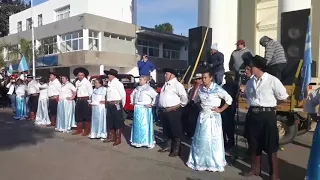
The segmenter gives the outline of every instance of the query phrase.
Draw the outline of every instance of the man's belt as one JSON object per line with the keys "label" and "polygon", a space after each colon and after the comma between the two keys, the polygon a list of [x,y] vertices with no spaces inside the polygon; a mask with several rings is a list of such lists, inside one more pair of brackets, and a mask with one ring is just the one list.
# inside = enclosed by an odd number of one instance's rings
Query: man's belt
{"label": "man's belt", "polygon": [[255,107],[251,106],[250,108],[249,106],[249,112],[256,112],[254,113],[263,112],[271,112],[276,110],[276,108],[274,107]]}
{"label": "man's belt", "polygon": [[178,110],[181,106],[179,103],[178,105],[170,107],[162,108],[159,109],[164,112],[169,112]]}
{"label": "man's belt", "polygon": [[57,99],[59,97],[56,95],[52,96],[50,96],[49,99]]}
{"label": "man's belt", "polygon": [[121,102],[120,100],[116,101],[108,101],[105,103],[113,105],[118,104],[122,103]]}
{"label": "man's belt", "polygon": [[89,96],[84,96],[86,97],[77,97],[77,100],[89,100]]}

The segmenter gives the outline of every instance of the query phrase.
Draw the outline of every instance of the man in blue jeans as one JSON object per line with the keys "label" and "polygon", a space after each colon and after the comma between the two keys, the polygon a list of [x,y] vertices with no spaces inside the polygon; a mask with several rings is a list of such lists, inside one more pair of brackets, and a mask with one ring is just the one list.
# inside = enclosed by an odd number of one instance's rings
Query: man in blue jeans
{"label": "man in blue jeans", "polygon": [[224,67],[224,54],[219,51],[218,50],[218,45],[219,44],[215,43],[211,46],[210,56],[209,56],[205,65],[208,65],[211,69],[214,74],[214,79],[216,84],[221,85],[223,80],[225,70]]}

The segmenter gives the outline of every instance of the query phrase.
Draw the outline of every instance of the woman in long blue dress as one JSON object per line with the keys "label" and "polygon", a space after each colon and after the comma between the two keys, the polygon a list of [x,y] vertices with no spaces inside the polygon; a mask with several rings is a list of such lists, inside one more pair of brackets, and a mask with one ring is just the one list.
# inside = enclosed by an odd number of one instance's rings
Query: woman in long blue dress
{"label": "woman in long blue dress", "polygon": [[69,81],[68,77],[64,76],[61,77],[62,85],[59,95],[59,100],[57,108],[57,119],[56,126],[55,130],[61,132],[66,133],[71,132],[71,127],[76,127],[75,118],[75,103],[74,99],[76,95],[76,90],[75,86],[71,83]]}
{"label": "woman in long blue dress", "polygon": [[320,110],[317,114],[316,111],[316,106],[320,105],[320,88],[319,88],[312,93],[310,93],[306,99],[306,104],[305,102],[304,108],[305,112],[307,112],[312,119],[317,121],[317,125],[313,136],[313,141],[310,154],[309,157],[306,180],[319,180],[320,178],[320,125],[319,120]]}
{"label": "woman in long blue dress", "polygon": [[131,131],[131,139],[130,141],[132,146],[139,147],[144,147],[153,148],[155,144],[153,124],[153,113],[152,108],[155,104],[158,93],[148,84],[148,76],[141,76],[139,80],[140,87],[139,85],[132,93],[130,97],[131,97],[131,102],[134,106],[134,114],[133,123]]}
{"label": "woman in long blue dress", "polygon": [[39,89],[40,87],[40,93],[38,102],[38,106],[36,115],[35,124],[40,125],[48,125],[51,123],[50,120],[48,110],[49,101],[48,96],[48,86],[47,81],[43,78],[40,79],[40,84]]}
{"label": "woman in long blue dress", "polygon": [[90,139],[99,139],[103,140],[107,138],[107,131],[106,116],[107,110],[106,112],[105,104],[99,103],[105,101],[105,99],[107,91],[106,87],[103,86],[103,80],[99,78],[95,80],[95,88],[91,97],[91,100],[90,104],[92,108],[91,129],[89,136]]}
{"label": "woman in long blue dress", "polygon": [[23,120],[27,118],[27,110],[26,95],[27,87],[23,82],[21,79],[17,79],[16,84],[16,110],[14,119],[19,120]]}
{"label": "woman in long blue dress", "polygon": [[[232,97],[220,86],[213,82],[213,74],[210,72],[205,72],[202,74],[203,84],[199,89],[195,99],[195,104],[200,102],[201,108],[200,113],[198,117],[197,124],[195,132],[193,139],[188,161],[186,162],[187,166],[195,170],[202,171],[214,171],[223,172],[226,164],[224,146],[224,142],[222,130],[222,121],[220,113],[224,111],[228,106],[232,104]],[[219,108],[222,98],[226,102],[223,107]]]}

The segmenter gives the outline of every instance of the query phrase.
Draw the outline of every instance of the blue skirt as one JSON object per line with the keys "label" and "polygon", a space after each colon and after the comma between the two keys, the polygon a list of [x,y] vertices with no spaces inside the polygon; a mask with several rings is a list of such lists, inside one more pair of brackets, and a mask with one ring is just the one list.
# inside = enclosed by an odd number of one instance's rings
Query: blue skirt
{"label": "blue skirt", "polygon": [[40,101],[39,99],[38,106],[36,116],[35,124],[40,125],[47,125],[51,124],[48,112],[48,99],[41,99]]}
{"label": "blue skirt", "polygon": [[16,99],[16,110],[15,114],[14,119],[18,120],[22,120],[28,117],[27,114],[27,108],[26,99],[25,97],[21,97],[17,96]]}
{"label": "blue skirt", "polygon": [[94,139],[103,139],[107,138],[107,130],[106,117],[107,111],[105,107],[105,105],[93,105],[92,108],[92,114],[91,121],[92,119],[91,128],[91,132],[89,136],[89,138]]}
{"label": "blue skirt", "polygon": [[226,165],[224,146],[224,142],[222,130],[222,125],[221,114],[210,111],[209,109],[201,112],[198,117],[197,124],[190,151],[189,157],[187,162],[187,166],[195,170],[202,171],[214,171],[223,172]]}
{"label": "blue skirt", "polygon": [[143,106],[145,105],[135,105],[134,108],[134,112],[133,123],[131,131],[131,139],[130,141],[132,146],[138,147],[142,147],[144,146],[149,148],[153,148],[155,145],[154,131],[153,124],[153,115],[152,108],[147,108]]}
{"label": "blue skirt", "polygon": [[318,122],[313,136],[313,141],[310,154],[308,163],[307,176],[306,180],[319,180],[320,178],[320,122]]}
{"label": "blue skirt", "polygon": [[75,103],[73,100],[69,100],[63,99],[65,100],[61,100],[58,102],[57,111],[57,119],[55,131],[65,132],[70,132],[72,127],[76,127],[75,118]]}

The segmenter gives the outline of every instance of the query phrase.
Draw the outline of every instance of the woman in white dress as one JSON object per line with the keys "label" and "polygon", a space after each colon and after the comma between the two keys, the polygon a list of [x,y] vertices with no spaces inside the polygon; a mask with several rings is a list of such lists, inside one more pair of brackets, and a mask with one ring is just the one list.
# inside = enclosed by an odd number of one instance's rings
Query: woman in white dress
{"label": "woman in white dress", "polygon": [[17,79],[16,84],[16,103],[16,109],[14,119],[19,120],[24,120],[28,117],[27,114],[27,105],[26,101],[27,87],[23,82],[21,79]]}
{"label": "woman in white dress", "polygon": [[[214,171],[223,172],[226,164],[224,146],[224,142],[222,130],[222,121],[220,113],[224,111],[228,106],[232,104],[232,97],[220,86],[212,81],[213,79],[213,74],[207,71],[202,74],[203,84],[199,89],[195,99],[195,103],[200,103],[201,107],[200,113],[198,117],[197,124],[195,132],[193,139],[188,161],[186,162],[187,166],[195,170],[202,171]],[[219,108],[222,98],[226,102],[223,107]]]}
{"label": "woman in white dress", "polygon": [[38,108],[37,110],[35,124],[40,125],[48,125],[51,123],[50,120],[48,112],[48,100],[49,102],[48,95],[48,84],[44,78],[41,78],[40,80],[40,84],[39,89],[40,87],[40,93],[38,103]]}
{"label": "woman in white dress", "polygon": [[158,93],[148,84],[149,77],[145,76],[141,76],[139,80],[140,87],[139,85],[131,94],[131,102],[134,106],[134,116],[133,123],[131,131],[131,139],[130,141],[132,146],[138,147],[142,147],[144,146],[149,148],[153,148],[155,144],[154,134],[153,121],[153,113],[152,108],[155,104],[157,97]]}
{"label": "woman in white dress", "polygon": [[76,90],[75,86],[71,83],[69,82],[69,78],[65,76],[61,76],[62,86],[59,95],[59,100],[57,108],[57,121],[55,130],[61,132],[66,133],[70,132],[72,127],[76,127],[75,118],[75,102],[74,100],[76,96]]}
{"label": "woman in white dress", "polygon": [[107,91],[106,87],[103,86],[103,80],[99,78],[95,80],[95,88],[92,95],[90,104],[92,108],[91,129],[91,131],[89,137],[91,139],[99,139],[103,140],[107,138],[107,135],[106,112],[107,114],[105,104],[99,103],[105,101],[105,99]]}

